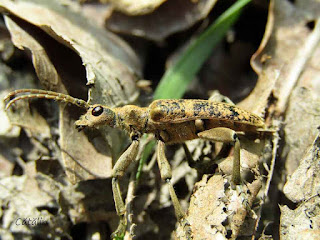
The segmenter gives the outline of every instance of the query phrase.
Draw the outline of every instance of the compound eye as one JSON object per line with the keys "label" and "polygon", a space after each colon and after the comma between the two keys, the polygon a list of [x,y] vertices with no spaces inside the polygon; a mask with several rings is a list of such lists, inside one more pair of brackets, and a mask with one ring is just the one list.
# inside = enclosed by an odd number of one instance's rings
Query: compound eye
{"label": "compound eye", "polygon": [[102,114],[103,110],[103,107],[99,106],[95,107],[94,107],[92,111],[92,115],[94,116],[98,116]]}

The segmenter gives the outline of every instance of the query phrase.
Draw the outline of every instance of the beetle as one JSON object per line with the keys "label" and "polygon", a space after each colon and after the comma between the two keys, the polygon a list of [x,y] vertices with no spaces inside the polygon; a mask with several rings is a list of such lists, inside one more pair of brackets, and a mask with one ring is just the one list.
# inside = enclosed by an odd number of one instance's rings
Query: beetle
{"label": "beetle", "polygon": [[114,236],[121,235],[126,229],[125,205],[121,195],[119,180],[124,174],[131,162],[134,161],[137,155],[141,136],[145,133],[153,134],[157,141],[157,159],[160,171],[161,178],[165,181],[168,186],[177,219],[181,223],[185,226],[188,233],[190,230],[188,224],[185,220],[183,212],[171,182],[172,175],[170,165],[165,154],[165,145],[170,144],[183,143],[186,141],[199,138],[226,143],[232,143],[234,146],[234,155],[232,175],[232,183],[238,186],[241,182],[240,171],[240,142],[236,132],[257,132],[261,129],[265,129],[265,122],[261,117],[228,103],[216,102],[205,100],[192,99],[166,100],[155,100],[147,107],[141,107],[133,105],[126,105],[122,107],[111,108],[100,104],[89,105],[86,101],[72,97],[68,95],[50,91],[34,89],[23,89],[10,92],[3,101],[7,102],[6,109],[18,100],[36,98],[52,99],[61,102],[69,103],[85,109],[86,111],[75,123],[76,128],[80,131],[87,127],[95,127],[103,125],[121,129],[127,132],[132,142],[130,145],[119,158],[115,164],[112,171],[112,188],[116,211],[120,218],[120,222]]}

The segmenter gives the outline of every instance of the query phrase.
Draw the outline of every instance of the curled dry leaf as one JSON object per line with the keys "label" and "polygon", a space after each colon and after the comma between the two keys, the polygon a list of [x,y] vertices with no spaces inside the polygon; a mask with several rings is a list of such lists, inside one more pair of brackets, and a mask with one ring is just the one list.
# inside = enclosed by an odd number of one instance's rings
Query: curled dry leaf
{"label": "curled dry leaf", "polygon": [[129,0],[109,0],[109,1],[113,6],[115,9],[127,15],[141,15],[148,14],[152,12],[162,4],[168,0],[137,0],[133,1]]}
{"label": "curled dry leaf", "polygon": [[128,34],[145,38],[160,42],[170,35],[177,32],[184,30],[190,27],[200,20],[205,18],[208,14],[216,2],[216,0],[201,0],[197,1],[183,0],[171,0],[165,2],[153,12],[147,15],[135,16],[128,16],[122,13],[115,11],[106,21],[107,28],[115,32]]}
{"label": "curled dry leaf", "polygon": [[[34,66],[41,83],[46,89],[63,92],[79,98],[86,98],[86,85],[93,86],[89,91],[89,103],[99,103],[111,106],[127,104],[136,100],[138,92],[134,85],[140,72],[140,66],[136,56],[128,46],[114,35],[94,26],[83,17],[74,3],[63,4],[58,1],[4,1],[0,2],[1,9],[9,13],[5,18],[14,43],[18,48],[30,50]],[[111,156],[117,156],[121,150],[118,133],[114,132],[110,133],[113,137],[107,139],[99,138],[89,141],[84,133],[79,133],[74,129],[73,122],[79,115],[75,109],[61,107],[60,122],[61,145],[63,157],[68,175],[73,182],[84,179],[93,178],[97,175],[104,177],[110,176],[112,163]],[[97,149],[96,145],[103,145],[103,149]],[[107,151],[109,156],[109,160],[105,159]],[[105,148],[110,145],[109,152]],[[91,169],[90,173],[83,169]],[[112,154],[110,149],[114,150]]]}

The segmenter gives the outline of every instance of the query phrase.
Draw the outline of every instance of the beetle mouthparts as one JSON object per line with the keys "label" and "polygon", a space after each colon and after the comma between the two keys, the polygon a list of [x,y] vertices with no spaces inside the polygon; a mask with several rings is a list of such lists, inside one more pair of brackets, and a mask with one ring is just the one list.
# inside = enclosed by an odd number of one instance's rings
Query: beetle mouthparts
{"label": "beetle mouthparts", "polygon": [[84,125],[76,125],[76,130],[77,128],[78,132],[83,131],[81,130],[85,129],[86,126]]}

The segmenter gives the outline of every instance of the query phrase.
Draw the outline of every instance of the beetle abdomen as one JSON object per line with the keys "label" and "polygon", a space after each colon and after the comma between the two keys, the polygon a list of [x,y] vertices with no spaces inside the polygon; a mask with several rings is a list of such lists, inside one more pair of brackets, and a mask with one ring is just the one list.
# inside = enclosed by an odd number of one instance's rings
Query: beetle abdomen
{"label": "beetle abdomen", "polygon": [[150,112],[150,116],[153,121],[160,122],[171,122],[173,123],[189,121],[199,119],[213,119],[231,121],[238,122],[244,124],[252,125],[258,127],[264,127],[264,122],[262,118],[247,111],[226,103],[214,102],[206,100],[193,100],[181,99],[179,100],[157,100],[151,103],[149,107]]}

